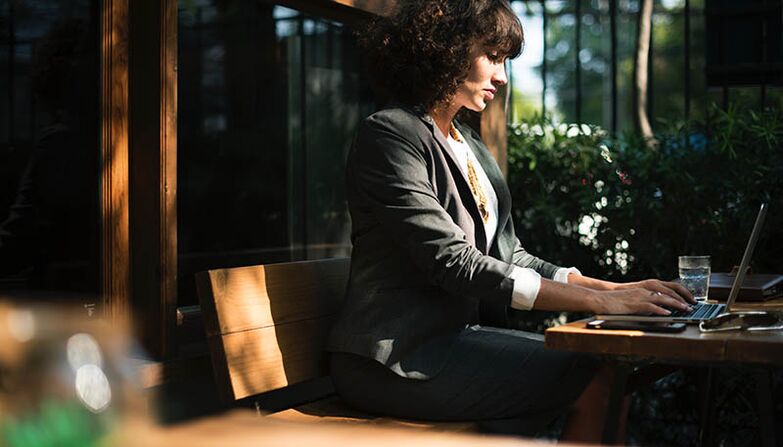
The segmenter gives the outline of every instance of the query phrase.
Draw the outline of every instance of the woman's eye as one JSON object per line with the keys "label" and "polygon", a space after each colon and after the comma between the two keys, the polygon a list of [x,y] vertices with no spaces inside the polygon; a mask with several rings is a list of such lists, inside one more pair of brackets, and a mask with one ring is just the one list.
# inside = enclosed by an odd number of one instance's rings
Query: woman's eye
{"label": "woman's eye", "polygon": [[499,53],[500,52],[494,51],[490,51],[492,52],[488,52],[487,55],[488,59],[493,62],[496,62],[500,61],[501,57]]}

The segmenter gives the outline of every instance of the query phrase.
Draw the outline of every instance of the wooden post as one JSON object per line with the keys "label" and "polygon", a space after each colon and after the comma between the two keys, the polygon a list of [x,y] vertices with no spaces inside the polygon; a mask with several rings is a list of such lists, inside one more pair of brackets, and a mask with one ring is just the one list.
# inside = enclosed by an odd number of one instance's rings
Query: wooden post
{"label": "wooden post", "polygon": [[134,329],[147,351],[157,358],[168,358],[175,350],[177,267],[176,161],[177,103],[177,15],[176,0],[163,0],[159,2],[132,2],[130,14],[130,33],[133,44],[130,55],[131,145],[130,183],[133,201],[130,211],[131,253],[133,295]]}
{"label": "wooden post", "polygon": [[128,94],[128,0],[102,0],[101,40],[101,186],[102,278],[103,313],[113,323],[125,323],[130,315],[129,207],[128,150],[129,135]]}
{"label": "wooden post", "polygon": [[161,95],[160,114],[162,122],[160,127],[161,137],[161,161],[160,165],[162,181],[160,191],[160,202],[161,224],[159,236],[161,240],[160,267],[161,280],[160,285],[161,297],[160,308],[162,335],[161,347],[165,356],[171,353],[175,344],[178,269],[177,256],[177,95],[178,34],[177,27],[178,14],[177,9],[177,0],[166,0],[161,2],[163,17],[161,31],[162,35],[161,56]]}
{"label": "wooden post", "polygon": [[487,108],[482,112],[481,116],[480,133],[485,143],[496,160],[504,176],[507,176],[507,155],[508,145],[507,130],[506,101],[503,100],[511,89],[508,85],[498,86],[496,99],[488,103]]}

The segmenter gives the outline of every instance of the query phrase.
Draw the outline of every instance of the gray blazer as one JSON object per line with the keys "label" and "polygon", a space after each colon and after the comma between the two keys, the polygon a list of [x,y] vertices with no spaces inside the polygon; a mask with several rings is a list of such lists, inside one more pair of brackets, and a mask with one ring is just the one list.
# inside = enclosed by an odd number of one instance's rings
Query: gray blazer
{"label": "gray blazer", "polygon": [[395,107],[379,111],[362,122],[348,157],[346,179],[347,197],[352,223],[352,251],[350,275],[344,305],[331,334],[329,349],[335,352],[348,352],[375,359],[403,377],[421,379],[432,377],[442,368],[457,334],[468,325],[479,323],[489,325],[505,324],[505,314],[511,300],[513,281],[508,277],[514,265],[532,268],[551,279],[558,267],[526,252],[515,235],[512,221],[510,192],[496,163],[478,136],[469,127],[456,124],[490,180],[498,197],[499,219],[497,234],[489,252],[485,254],[486,238],[480,215],[466,178],[442,133],[429,116],[407,108]]}

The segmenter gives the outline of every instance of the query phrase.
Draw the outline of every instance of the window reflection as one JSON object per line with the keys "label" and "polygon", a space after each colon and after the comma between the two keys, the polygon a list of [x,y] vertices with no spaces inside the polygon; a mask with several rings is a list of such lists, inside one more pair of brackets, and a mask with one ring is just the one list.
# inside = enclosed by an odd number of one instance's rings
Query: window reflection
{"label": "window reflection", "polygon": [[42,289],[60,291],[98,291],[98,243],[99,239],[98,188],[98,118],[99,100],[98,33],[99,1],[38,1],[0,1],[0,289]]}
{"label": "window reflection", "polygon": [[293,9],[247,0],[201,0],[181,4],[179,12],[178,235],[180,278],[180,305],[195,302],[192,273],[211,268],[350,255],[349,223],[343,188],[344,162],[357,122],[373,108],[358,71],[358,58],[348,29],[341,24],[307,16]]}
{"label": "window reflection", "polygon": [[581,43],[582,47],[579,52],[579,58],[581,66],[581,87],[583,103],[581,110],[581,122],[600,125],[608,124],[607,129],[611,128],[611,103],[612,99],[610,14],[608,2],[583,2],[582,9]]}
{"label": "window reflection", "polygon": [[[556,120],[588,122],[619,132],[634,129],[633,87],[637,26],[640,1],[634,0],[513,0],[512,5],[523,23],[526,37],[526,48],[521,58],[512,62],[512,102],[511,121],[517,121],[544,111]],[[705,0],[691,0],[687,9],[685,0],[654,0],[648,103],[653,126],[658,125],[661,119],[672,121],[688,118],[705,119],[707,106],[712,102],[723,103],[721,92],[708,91],[705,73],[705,46],[709,39],[705,26]],[[774,98],[765,96],[775,83],[768,80],[765,87],[759,88],[760,83],[748,78],[748,84],[756,87],[756,94],[734,87],[726,94],[730,101],[739,98],[746,103],[749,98],[766,106],[776,106]],[[613,61],[616,65],[616,98],[612,94],[611,68]],[[612,19],[616,27],[615,52],[612,56]],[[686,12],[688,19],[689,51],[686,56]],[[580,23],[579,46],[577,50],[576,23]],[[536,93],[541,98],[537,102],[528,99]],[[543,67],[540,54],[546,55]],[[613,119],[613,105],[618,111]],[[576,64],[578,50],[579,71]]]}
{"label": "window reflection", "polygon": [[576,122],[576,64],[575,60],[576,44],[576,17],[572,12],[563,12],[562,2],[556,2],[546,1],[547,12],[546,43],[548,47],[546,52],[547,78],[547,88],[545,101],[547,110],[558,120],[566,122]]}
{"label": "window reflection", "polygon": [[512,87],[511,94],[511,109],[509,113],[510,122],[515,122],[526,118],[530,118],[537,113],[541,113],[543,106],[542,99],[544,91],[542,65],[544,48],[542,6],[537,2],[514,2],[512,6],[520,19],[526,36],[524,50],[520,56],[510,62],[510,74]]}

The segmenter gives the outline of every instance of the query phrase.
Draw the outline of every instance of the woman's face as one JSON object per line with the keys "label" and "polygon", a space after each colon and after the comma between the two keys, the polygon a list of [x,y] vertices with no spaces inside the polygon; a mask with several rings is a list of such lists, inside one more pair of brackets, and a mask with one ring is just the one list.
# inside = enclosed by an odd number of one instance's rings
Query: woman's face
{"label": "woman's face", "polygon": [[471,54],[471,67],[467,77],[458,88],[454,98],[455,105],[479,112],[484,110],[489,102],[494,98],[498,86],[506,84],[507,80],[505,69],[505,58],[499,55],[497,51],[480,44],[474,44]]}

